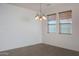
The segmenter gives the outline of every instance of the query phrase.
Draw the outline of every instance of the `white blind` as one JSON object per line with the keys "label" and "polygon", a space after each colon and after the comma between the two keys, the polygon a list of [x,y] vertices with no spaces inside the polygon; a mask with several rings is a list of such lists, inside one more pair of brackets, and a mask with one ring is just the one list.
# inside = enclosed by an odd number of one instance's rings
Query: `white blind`
{"label": "white blind", "polygon": [[69,11],[59,12],[59,19],[61,20],[68,19],[72,18],[72,11],[70,9]]}
{"label": "white blind", "polygon": [[54,14],[46,15],[48,16],[48,20],[51,21],[57,20],[56,19],[56,13]]}

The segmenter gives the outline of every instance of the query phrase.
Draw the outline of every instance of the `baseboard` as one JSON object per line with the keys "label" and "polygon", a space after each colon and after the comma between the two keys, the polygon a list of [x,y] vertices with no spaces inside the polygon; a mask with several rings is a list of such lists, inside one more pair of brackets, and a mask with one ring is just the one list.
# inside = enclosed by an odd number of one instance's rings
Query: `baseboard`
{"label": "baseboard", "polygon": [[73,51],[78,52],[79,52],[79,51],[75,50],[62,47],[53,45],[48,43],[42,43],[45,44],[52,46],[61,48]]}
{"label": "baseboard", "polygon": [[32,46],[38,44],[44,44],[40,42],[37,43],[35,43],[31,44],[18,47],[12,48],[1,50],[0,51],[1,52],[2,52],[15,49],[19,48],[26,47]]}
{"label": "baseboard", "polygon": [[19,48],[28,47],[36,45],[44,44],[52,46],[61,48],[74,51],[79,52],[79,51],[74,50],[66,48],[64,48],[59,46],[55,46],[51,44],[47,43],[43,43],[39,42],[40,43],[36,43],[31,45],[19,47],[10,49],[0,51],[1,52],[7,51]]}

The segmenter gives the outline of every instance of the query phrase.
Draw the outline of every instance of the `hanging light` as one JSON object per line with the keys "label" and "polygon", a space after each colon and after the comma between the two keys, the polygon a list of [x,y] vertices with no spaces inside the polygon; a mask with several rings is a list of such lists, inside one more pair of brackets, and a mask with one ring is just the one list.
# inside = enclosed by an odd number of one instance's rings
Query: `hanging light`
{"label": "hanging light", "polygon": [[40,9],[39,13],[35,16],[35,20],[37,20],[42,21],[47,19],[46,16],[42,13],[41,2],[40,5]]}

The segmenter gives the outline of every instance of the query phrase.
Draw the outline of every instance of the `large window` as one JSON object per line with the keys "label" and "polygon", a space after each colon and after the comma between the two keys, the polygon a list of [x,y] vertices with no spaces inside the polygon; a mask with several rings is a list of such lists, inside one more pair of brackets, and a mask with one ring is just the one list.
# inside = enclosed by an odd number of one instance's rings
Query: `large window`
{"label": "large window", "polygon": [[[67,10],[69,11],[60,12],[56,14],[56,13],[48,15],[47,14],[48,18],[48,32],[58,32],[55,30],[59,30],[59,33],[64,34],[72,34],[72,11],[71,10]],[[57,24],[57,28],[56,26]]]}
{"label": "large window", "polygon": [[52,15],[48,15],[48,32],[56,32],[56,14],[50,14]]}
{"label": "large window", "polygon": [[68,34],[72,34],[72,11],[71,10],[69,11],[59,12],[59,21],[60,19],[59,25],[59,29],[60,33]]}

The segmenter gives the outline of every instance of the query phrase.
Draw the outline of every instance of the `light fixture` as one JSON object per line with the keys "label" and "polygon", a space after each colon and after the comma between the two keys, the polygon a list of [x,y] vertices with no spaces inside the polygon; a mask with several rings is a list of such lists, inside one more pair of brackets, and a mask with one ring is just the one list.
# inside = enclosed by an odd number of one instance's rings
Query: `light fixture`
{"label": "light fixture", "polygon": [[42,12],[42,6],[40,2],[40,10],[38,14],[36,14],[35,19],[35,20],[42,21],[47,19],[47,18]]}

